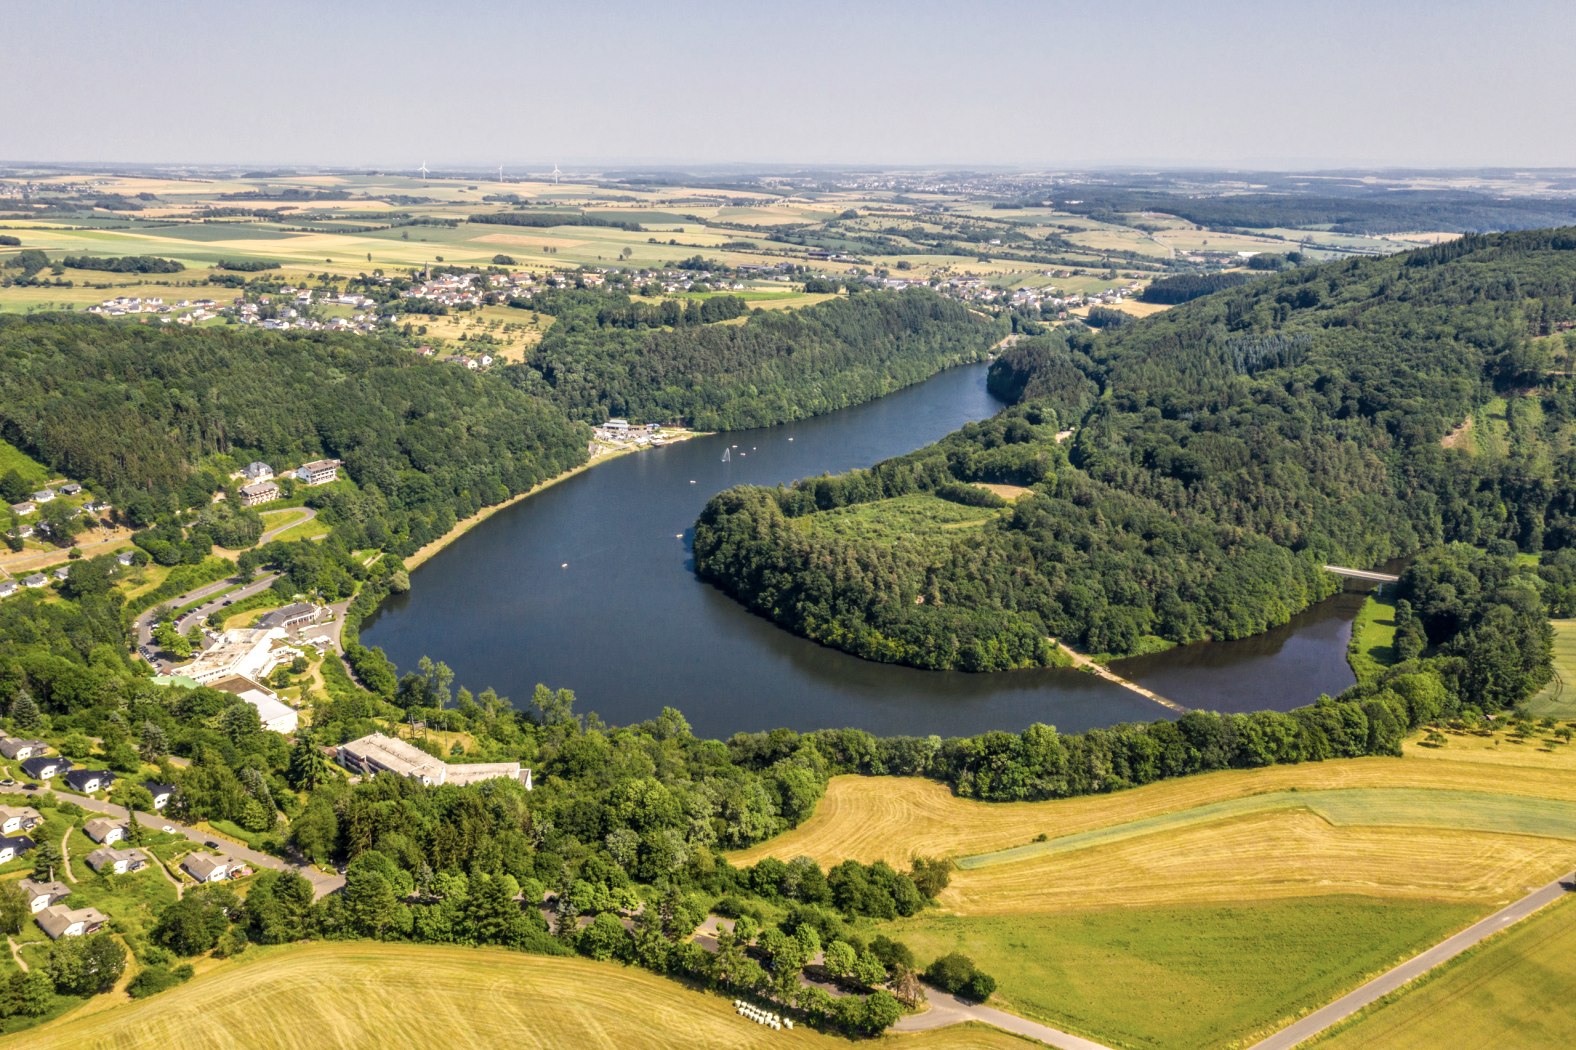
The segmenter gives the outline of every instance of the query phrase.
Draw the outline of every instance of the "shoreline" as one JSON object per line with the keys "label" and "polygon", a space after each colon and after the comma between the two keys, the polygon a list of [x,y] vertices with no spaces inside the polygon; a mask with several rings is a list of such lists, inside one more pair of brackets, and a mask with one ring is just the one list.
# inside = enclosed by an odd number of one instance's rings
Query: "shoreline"
{"label": "shoreline", "polygon": [[[586,462],[538,483],[527,491],[519,493],[500,503],[486,507],[458,522],[442,536],[428,543],[402,561],[408,572],[417,569],[469,531],[498,512],[513,506],[563,481],[580,474],[598,465],[626,455],[650,451],[649,447],[630,447],[592,454]],[[698,437],[709,436],[711,432],[704,432],[683,430],[662,434],[665,444],[672,444]]]}

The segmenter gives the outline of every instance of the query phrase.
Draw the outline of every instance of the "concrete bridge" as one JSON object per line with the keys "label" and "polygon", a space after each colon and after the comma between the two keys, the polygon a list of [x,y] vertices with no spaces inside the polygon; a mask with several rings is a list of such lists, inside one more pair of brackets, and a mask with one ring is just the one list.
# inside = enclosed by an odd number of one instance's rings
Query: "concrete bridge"
{"label": "concrete bridge", "polygon": [[1376,583],[1395,583],[1400,579],[1397,575],[1325,564],[1322,569],[1346,577]]}

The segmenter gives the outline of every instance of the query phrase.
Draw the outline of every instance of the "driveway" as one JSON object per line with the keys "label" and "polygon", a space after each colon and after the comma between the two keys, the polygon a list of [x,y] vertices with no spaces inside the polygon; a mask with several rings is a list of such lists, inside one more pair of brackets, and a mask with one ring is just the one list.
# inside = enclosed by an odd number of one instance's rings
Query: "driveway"
{"label": "driveway", "polygon": [[889,1030],[895,1032],[913,1032],[926,1031],[972,1021],[984,1024],[1064,1050],[1109,1050],[1104,1045],[982,1004],[973,1003],[926,984],[929,1007],[924,1013],[905,1015]]}

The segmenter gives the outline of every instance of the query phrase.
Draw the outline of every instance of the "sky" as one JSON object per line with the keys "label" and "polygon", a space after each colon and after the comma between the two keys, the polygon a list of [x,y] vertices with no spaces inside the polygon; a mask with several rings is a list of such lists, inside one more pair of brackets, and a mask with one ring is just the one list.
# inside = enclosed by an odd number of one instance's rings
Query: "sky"
{"label": "sky", "polygon": [[559,2],[210,0],[203,2],[57,0],[0,7],[7,44],[0,88],[0,161],[357,166],[474,166],[777,165],[1085,167],[1576,167],[1576,21],[1567,2],[1368,0],[1128,0],[1124,3],[986,0]]}

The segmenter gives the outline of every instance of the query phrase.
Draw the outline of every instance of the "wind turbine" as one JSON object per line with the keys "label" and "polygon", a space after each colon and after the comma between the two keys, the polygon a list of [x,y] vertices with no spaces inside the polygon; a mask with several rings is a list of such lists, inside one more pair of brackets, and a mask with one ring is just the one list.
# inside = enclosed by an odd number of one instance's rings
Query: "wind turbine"
{"label": "wind turbine", "polygon": [[554,168],[551,174],[555,185],[559,183],[562,174],[556,161]]}
{"label": "wind turbine", "polygon": [[498,171],[498,178],[500,183],[504,182],[504,167],[500,164]]}
{"label": "wind turbine", "polygon": [[420,173],[424,181],[426,181],[428,176],[429,170],[424,161],[418,170]]}

